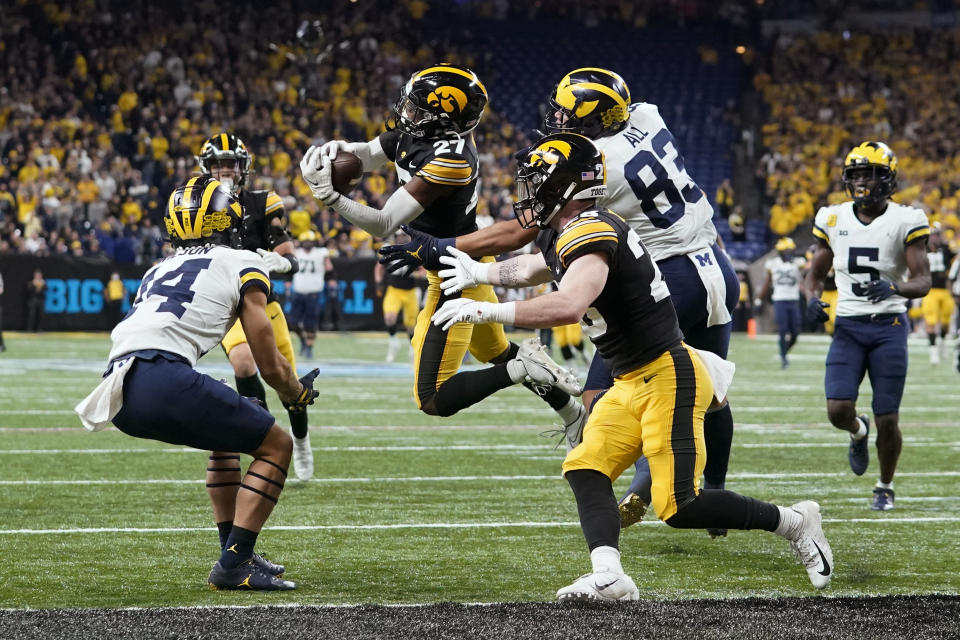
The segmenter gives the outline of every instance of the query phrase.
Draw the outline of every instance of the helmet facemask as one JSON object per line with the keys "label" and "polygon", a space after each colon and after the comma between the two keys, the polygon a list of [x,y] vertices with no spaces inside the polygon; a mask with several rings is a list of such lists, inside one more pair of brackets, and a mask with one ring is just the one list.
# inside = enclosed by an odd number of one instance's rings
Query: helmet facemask
{"label": "helmet facemask", "polygon": [[883,202],[894,193],[896,185],[896,177],[889,167],[873,164],[861,164],[859,165],[849,165],[843,168],[842,182],[848,193],[857,205],[874,206]]}
{"label": "helmet facemask", "polygon": [[517,191],[517,201],[514,205],[514,213],[523,228],[546,228],[561,209],[571,200],[590,200],[602,197],[606,194],[603,156],[586,138],[575,134],[563,133],[544,137],[520,160],[516,177]]}

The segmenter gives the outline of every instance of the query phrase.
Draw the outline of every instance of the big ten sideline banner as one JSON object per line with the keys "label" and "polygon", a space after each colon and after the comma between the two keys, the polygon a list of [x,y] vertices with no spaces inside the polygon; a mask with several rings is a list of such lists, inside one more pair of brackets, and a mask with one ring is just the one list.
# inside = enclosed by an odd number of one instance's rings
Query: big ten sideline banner
{"label": "big ten sideline banner", "polygon": [[[7,255],[0,257],[0,273],[3,277],[4,289],[1,299],[3,330],[25,330],[27,322],[26,289],[36,270],[41,272],[46,282],[46,291],[41,329],[47,331],[106,331],[112,328],[104,303],[105,286],[113,271],[118,271],[128,294],[122,305],[122,312],[127,313],[136,295],[142,277],[149,267],[108,263],[68,257],[42,257]],[[333,262],[339,286],[336,302],[323,300],[325,304],[339,304],[339,330],[360,330],[383,329],[381,301],[376,295],[373,275],[376,259],[333,258]],[[281,295],[285,310],[289,312],[289,282],[275,277],[273,287]]]}

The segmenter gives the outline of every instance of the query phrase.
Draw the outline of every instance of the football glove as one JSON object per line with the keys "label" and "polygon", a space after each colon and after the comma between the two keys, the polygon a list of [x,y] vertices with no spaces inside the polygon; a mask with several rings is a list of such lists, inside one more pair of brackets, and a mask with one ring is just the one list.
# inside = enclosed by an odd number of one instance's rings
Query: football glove
{"label": "football glove", "polygon": [[315,368],[307,374],[300,378],[299,381],[302,386],[299,394],[294,402],[284,404],[285,409],[289,412],[298,413],[305,411],[308,405],[313,404],[314,400],[320,393],[313,388],[314,379],[319,375],[319,369]]}
{"label": "football glove", "polygon": [[806,314],[808,322],[815,324],[823,323],[829,320],[829,316],[825,309],[830,306],[829,303],[824,302],[818,298],[813,298],[808,302]]}
{"label": "football glove", "polygon": [[438,275],[443,279],[439,285],[446,295],[450,295],[479,284],[487,283],[486,276],[489,265],[475,261],[467,254],[457,249],[453,246],[446,248],[450,256],[440,256],[439,261],[443,264],[453,267],[439,271]]}
{"label": "football glove", "polygon": [[445,302],[442,307],[433,314],[432,318],[433,324],[440,327],[446,332],[457,323],[466,322],[474,324],[500,323],[505,321],[503,310],[504,304],[479,301],[466,298],[456,298]]}
{"label": "football glove", "polygon": [[348,151],[348,142],[341,140],[333,140],[327,142],[320,147],[320,153],[330,160],[334,160],[338,154],[340,150]]}
{"label": "football glove", "polygon": [[401,225],[400,229],[410,236],[411,240],[405,244],[383,246],[379,251],[381,255],[379,262],[386,265],[386,272],[402,275],[413,271],[421,265],[431,270],[438,270],[442,268],[440,257],[446,255],[447,247],[455,246],[456,238],[440,239],[426,233],[415,230],[406,225]]}
{"label": "football glove", "polygon": [[895,283],[882,279],[877,279],[869,282],[865,287],[865,294],[869,301],[873,303],[877,303],[886,299],[893,295],[899,294],[899,288]]}
{"label": "football glove", "polygon": [[269,271],[275,273],[286,273],[292,270],[292,263],[285,257],[272,251],[267,251],[261,248],[256,250],[265,263]]}
{"label": "football glove", "polygon": [[332,180],[332,162],[322,152],[322,147],[311,146],[304,155],[300,163],[300,167],[303,178],[315,198],[322,201],[325,205],[330,205],[341,196],[333,189]]}

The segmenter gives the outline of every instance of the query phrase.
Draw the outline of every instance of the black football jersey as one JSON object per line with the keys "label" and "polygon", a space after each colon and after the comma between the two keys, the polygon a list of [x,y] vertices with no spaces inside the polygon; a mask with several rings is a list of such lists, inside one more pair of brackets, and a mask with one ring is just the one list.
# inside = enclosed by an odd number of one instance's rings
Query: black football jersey
{"label": "black football jersey", "polygon": [[258,249],[273,250],[276,246],[289,239],[288,235],[284,232],[269,233],[271,220],[284,215],[284,210],[281,198],[274,191],[252,191],[242,190],[239,195],[240,202],[243,207],[243,248],[254,252]]}
{"label": "black football jersey", "polygon": [[582,321],[584,332],[591,340],[614,376],[624,375],[654,360],[683,339],[668,289],[658,269],[637,235],[623,219],[606,209],[595,208],[586,210],[566,224],[560,232],[550,229],[539,232],[536,242],[557,281],[561,281],[567,269],[579,257],[592,253],[605,253],[609,259],[609,272],[604,288],[588,310]]}
{"label": "black football jersey", "polygon": [[423,139],[412,137],[395,129],[380,135],[381,146],[388,158],[395,163],[397,175],[402,186],[417,176],[429,182],[449,187],[446,194],[433,201],[409,226],[439,238],[457,237],[478,230],[475,219],[478,197],[479,159],[473,136],[443,140]]}
{"label": "black football jersey", "polygon": [[385,277],[385,281],[387,285],[397,289],[408,290],[415,288],[416,284],[413,275],[399,275],[395,273],[387,273]]}
{"label": "black football jersey", "polygon": [[946,246],[935,250],[928,249],[928,258],[930,267],[931,279],[931,288],[936,288],[943,289],[947,288],[948,272],[953,259],[953,254]]}

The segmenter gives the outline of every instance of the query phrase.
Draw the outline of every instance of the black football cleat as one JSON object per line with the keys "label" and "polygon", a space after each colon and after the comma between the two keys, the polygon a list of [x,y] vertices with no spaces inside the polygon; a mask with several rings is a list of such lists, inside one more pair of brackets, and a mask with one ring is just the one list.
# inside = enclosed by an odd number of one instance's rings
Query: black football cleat
{"label": "black football cleat", "polygon": [[285,571],[285,566],[278,564],[274,564],[258,553],[254,552],[252,558],[253,562],[266,572],[270,574],[278,577],[283,575]]}
{"label": "black football cleat", "polygon": [[208,585],[211,590],[249,590],[278,591],[295,589],[295,582],[282,579],[265,571],[252,558],[233,569],[224,569],[218,561],[214,566],[208,578]]}

